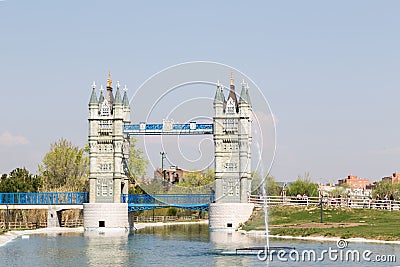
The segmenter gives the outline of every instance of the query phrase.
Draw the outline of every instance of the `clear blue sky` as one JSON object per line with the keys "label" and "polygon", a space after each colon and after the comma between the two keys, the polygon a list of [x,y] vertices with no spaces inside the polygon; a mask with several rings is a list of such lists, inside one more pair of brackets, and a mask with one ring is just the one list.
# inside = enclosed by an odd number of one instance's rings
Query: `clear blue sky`
{"label": "clear blue sky", "polygon": [[375,180],[400,169],[400,126],[399,122],[400,76],[400,1],[260,1],[251,3],[244,1],[30,1],[6,0],[0,2],[0,80],[1,94],[0,117],[0,173],[6,173],[17,167],[25,166],[32,172],[36,172],[38,164],[49,148],[50,143],[64,137],[78,145],[83,146],[87,139],[87,106],[93,81],[105,81],[106,71],[111,70],[114,78],[129,86],[131,95],[149,76],[165,67],[178,63],[195,60],[207,60],[220,62],[236,67],[251,77],[263,90],[277,119],[277,157],[271,173],[279,180],[293,181],[299,175],[308,170],[315,181],[333,181],[351,174]]}

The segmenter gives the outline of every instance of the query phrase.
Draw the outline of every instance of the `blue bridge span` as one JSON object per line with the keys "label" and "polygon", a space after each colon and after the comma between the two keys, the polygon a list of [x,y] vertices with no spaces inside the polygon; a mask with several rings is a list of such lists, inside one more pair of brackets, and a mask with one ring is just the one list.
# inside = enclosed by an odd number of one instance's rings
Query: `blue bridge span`
{"label": "blue bridge span", "polygon": [[[150,195],[146,194],[134,195],[129,194],[121,196],[121,203],[128,203],[128,212],[134,212],[144,210],[150,210],[160,208],[173,207],[194,210],[208,210],[209,206],[209,203],[213,202],[214,195],[208,194],[168,194]],[[12,205],[16,207],[24,205],[24,208],[29,208],[29,205],[41,206],[56,205],[81,205],[89,202],[89,192],[31,192],[29,193],[0,193],[0,206],[5,206]]]}

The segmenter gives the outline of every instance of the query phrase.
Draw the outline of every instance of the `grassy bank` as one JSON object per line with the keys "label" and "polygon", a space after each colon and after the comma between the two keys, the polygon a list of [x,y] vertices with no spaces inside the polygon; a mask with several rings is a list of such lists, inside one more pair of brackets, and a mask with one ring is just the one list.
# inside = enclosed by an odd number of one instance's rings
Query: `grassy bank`
{"label": "grassy bank", "polygon": [[[269,218],[270,234],[275,235],[308,236],[319,236],[349,238],[361,238],[385,240],[400,240],[400,211],[357,209],[326,207],[323,211],[323,223],[320,223],[320,211],[318,207],[288,206],[275,206],[269,208]],[[243,227],[244,230],[265,230],[264,219],[264,212],[260,210],[254,212],[250,220]]]}

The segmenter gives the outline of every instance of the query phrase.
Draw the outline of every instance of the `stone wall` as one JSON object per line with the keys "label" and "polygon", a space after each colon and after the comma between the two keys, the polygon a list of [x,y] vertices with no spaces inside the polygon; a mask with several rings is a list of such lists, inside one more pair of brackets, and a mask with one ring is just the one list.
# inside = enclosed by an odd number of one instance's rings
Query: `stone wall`
{"label": "stone wall", "polygon": [[254,207],[254,203],[211,203],[209,210],[209,226],[211,231],[234,231],[238,228],[240,223],[246,222],[250,217],[252,213]]}
{"label": "stone wall", "polygon": [[124,230],[128,231],[130,228],[128,218],[128,203],[85,203],[83,208],[84,216],[84,226],[85,230],[94,230],[105,231],[109,229],[117,229]]}

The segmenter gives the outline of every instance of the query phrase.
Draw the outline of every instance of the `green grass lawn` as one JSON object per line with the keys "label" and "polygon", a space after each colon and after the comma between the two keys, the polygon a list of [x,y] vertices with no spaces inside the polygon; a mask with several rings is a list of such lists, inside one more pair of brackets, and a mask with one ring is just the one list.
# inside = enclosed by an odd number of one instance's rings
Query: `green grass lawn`
{"label": "green grass lawn", "polygon": [[[320,223],[320,211],[318,207],[312,206],[308,207],[298,206],[275,206],[269,208],[269,216],[270,234],[275,235],[310,236],[321,236],[347,238],[353,238],[358,237],[371,239],[390,240],[400,240],[400,211],[396,211],[368,209],[356,209],[342,208],[324,207],[323,214],[323,223]],[[249,221],[244,225],[242,229],[247,230],[265,230],[264,219],[264,212],[260,210],[254,212]]]}

